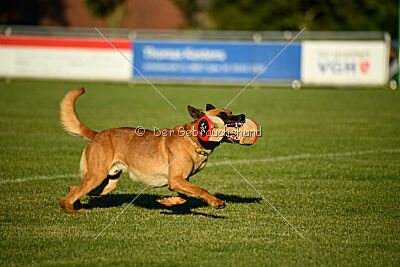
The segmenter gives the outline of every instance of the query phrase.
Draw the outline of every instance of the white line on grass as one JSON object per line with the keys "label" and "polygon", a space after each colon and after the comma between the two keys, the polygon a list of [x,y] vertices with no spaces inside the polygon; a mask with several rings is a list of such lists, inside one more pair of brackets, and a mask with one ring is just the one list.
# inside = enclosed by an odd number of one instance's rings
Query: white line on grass
{"label": "white line on grass", "polygon": [[[310,159],[314,158],[337,157],[345,156],[362,155],[368,154],[385,153],[399,153],[400,149],[383,149],[381,150],[371,150],[351,152],[328,153],[324,154],[303,154],[283,156],[271,158],[248,159],[238,160],[232,160],[231,162],[235,164],[261,163],[266,162],[271,162],[288,160],[297,159]],[[227,163],[223,161],[213,163],[209,161],[209,167],[216,166],[227,165]]]}
{"label": "white line on grass", "polygon": [[[371,150],[351,152],[328,153],[324,154],[303,154],[283,156],[275,157],[254,159],[240,160],[230,160],[234,164],[244,164],[257,163],[272,162],[289,160],[304,159],[322,158],[331,157],[337,157],[348,156],[361,155],[383,153],[400,153],[400,149],[383,149],[381,150]],[[50,180],[66,178],[75,177],[79,176],[79,174],[63,174],[65,175],[45,176],[41,176],[25,177],[13,179],[0,180],[0,184],[6,184],[27,182],[31,181],[44,180]],[[208,167],[213,167],[225,165],[229,165],[224,161],[218,161],[216,162],[208,162]]]}
{"label": "white line on grass", "polygon": [[64,174],[60,175],[48,176],[43,176],[25,177],[21,178],[13,179],[0,180],[0,184],[1,184],[20,183],[25,182],[43,180],[53,180],[57,179],[75,177],[80,175],[78,174]]}

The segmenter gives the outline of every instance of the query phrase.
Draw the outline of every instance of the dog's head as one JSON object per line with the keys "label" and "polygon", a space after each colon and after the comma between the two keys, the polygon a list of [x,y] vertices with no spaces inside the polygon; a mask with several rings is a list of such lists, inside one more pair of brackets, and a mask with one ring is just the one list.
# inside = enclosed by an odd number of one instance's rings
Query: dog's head
{"label": "dog's head", "polygon": [[224,109],[216,109],[212,104],[207,104],[205,111],[201,109],[197,109],[189,105],[188,107],[188,111],[192,118],[193,118],[197,121],[204,116],[215,116],[220,118],[224,122],[225,126],[225,134],[221,141],[222,142],[235,143],[239,143],[237,136],[237,126],[246,123],[246,119],[245,114],[233,115],[231,111]]}

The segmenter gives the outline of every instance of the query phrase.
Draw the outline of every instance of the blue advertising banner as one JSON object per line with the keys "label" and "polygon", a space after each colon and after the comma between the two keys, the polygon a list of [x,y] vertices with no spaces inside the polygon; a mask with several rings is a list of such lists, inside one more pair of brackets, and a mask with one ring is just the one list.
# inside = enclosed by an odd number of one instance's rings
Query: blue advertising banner
{"label": "blue advertising banner", "polygon": [[[283,49],[284,44],[271,42],[251,43],[253,42],[209,42],[167,41],[144,40],[133,42],[134,58],[134,66],[147,77],[162,80],[184,80],[239,81],[251,79]],[[300,80],[300,73],[301,47],[300,43],[295,43],[287,47],[282,54],[278,56],[270,66],[259,76],[257,80],[268,82],[269,81],[290,81],[295,79]],[[141,75],[134,69],[134,79],[142,79]]]}

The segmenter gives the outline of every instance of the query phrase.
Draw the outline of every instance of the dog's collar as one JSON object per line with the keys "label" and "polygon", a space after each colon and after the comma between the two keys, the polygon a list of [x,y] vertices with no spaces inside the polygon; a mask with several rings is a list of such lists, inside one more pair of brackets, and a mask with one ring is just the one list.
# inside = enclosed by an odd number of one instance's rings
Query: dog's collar
{"label": "dog's collar", "polygon": [[185,135],[192,143],[194,146],[197,153],[204,156],[208,156],[210,155],[212,151],[208,150],[209,151],[205,150],[204,150],[197,145],[196,143],[190,136],[186,135]]}

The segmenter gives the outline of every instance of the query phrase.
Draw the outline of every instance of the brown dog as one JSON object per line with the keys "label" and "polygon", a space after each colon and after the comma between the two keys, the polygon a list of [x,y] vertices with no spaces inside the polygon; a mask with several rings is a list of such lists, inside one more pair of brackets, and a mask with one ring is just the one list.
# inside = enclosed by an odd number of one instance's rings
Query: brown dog
{"label": "brown dog", "polygon": [[[121,171],[128,171],[132,179],[153,187],[160,187],[168,185],[168,189],[179,193],[178,197],[160,198],[158,202],[167,206],[179,205],[185,203],[187,196],[201,198],[215,208],[225,208],[225,202],[213,196],[207,191],[189,182],[188,179],[206,166],[208,157],[220,142],[205,142],[201,140],[194,134],[197,126],[197,122],[203,115],[220,117],[226,124],[245,121],[245,115],[232,115],[231,111],[220,109],[208,104],[205,111],[188,106],[188,111],[195,121],[170,129],[164,129],[156,132],[139,128],[113,128],[98,133],[90,129],[79,120],[75,111],[75,100],[86,91],[82,87],[68,92],[60,103],[60,118],[63,126],[67,132],[84,137],[89,142],[83,152],[80,165],[83,178],[80,184],[76,186],[70,186],[70,193],[60,201],[61,206],[67,213],[80,213],[72,206],[79,203],[79,198],[85,195],[106,195],[116,187]],[[223,142],[235,143],[234,132],[224,137]],[[154,178],[162,171],[160,175],[155,179]]]}

